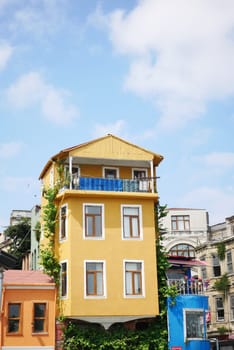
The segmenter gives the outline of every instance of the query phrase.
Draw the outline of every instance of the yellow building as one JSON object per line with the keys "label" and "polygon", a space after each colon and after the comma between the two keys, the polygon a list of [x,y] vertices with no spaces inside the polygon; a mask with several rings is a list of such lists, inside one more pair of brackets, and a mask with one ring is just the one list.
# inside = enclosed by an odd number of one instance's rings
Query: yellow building
{"label": "yellow building", "polygon": [[[55,251],[61,267],[60,296],[62,314],[67,318],[99,323],[108,328],[111,324],[154,317],[159,314],[158,299],[156,251],[155,242],[155,224],[154,207],[158,200],[158,195],[156,187],[156,168],[162,160],[162,156],[132,144],[109,133],[107,136],[63,150],[51,158],[45,166],[40,175],[44,188],[54,187],[57,183],[60,187],[56,198],[57,212],[57,221],[55,237]],[[46,202],[42,197],[42,209]],[[46,243],[42,236],[41,243]]]}

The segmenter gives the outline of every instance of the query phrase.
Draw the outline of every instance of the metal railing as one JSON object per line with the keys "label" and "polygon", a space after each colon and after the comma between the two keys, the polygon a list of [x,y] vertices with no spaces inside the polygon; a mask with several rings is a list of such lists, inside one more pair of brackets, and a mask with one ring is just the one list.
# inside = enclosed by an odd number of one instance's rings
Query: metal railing
{"label": "metal railing", "polygon": [[180,278],[182,279],[168,279],[167,282],[168,286],[175,286],[179,294],[184,294],[182,295],[189,294],[204,294],[206,291],[208,287],[208,281],[194,278],[189,279],[185,278]]}
{"label": "metal railing", "polygon": [[[116,179],[87,177],[73,177],[69,188],[69,185],[68,188],[78,190],[87,190],[106,191],[129,192],[151,192],[156,192],[156,183],[154,178],[129,179]],[[152,191],[152,187],[154,190]]]}

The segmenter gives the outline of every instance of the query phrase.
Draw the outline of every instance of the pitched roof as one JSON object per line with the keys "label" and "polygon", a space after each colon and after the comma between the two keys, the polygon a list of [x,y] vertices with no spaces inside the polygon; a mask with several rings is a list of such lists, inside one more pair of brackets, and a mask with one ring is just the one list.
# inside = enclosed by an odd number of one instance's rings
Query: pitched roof
{"label": "pitched roof", "polygon": [[39,174],[39,179],[42,179],[45,173],[49,168],[53,162],[54,161],[61,159],[65,157],[68,157],[71,152],[75,150],[81,149],[99,142],[101,142],[105,140],[115,140],[115,141],[129,146],[134,147],[139,150],[147,153],[151,155],[152,159],[154,160],[154,164],[157,165],[163,160],[163,156],[136,145],[127,141],[116,136],[111,134],[107,134],[107,135],[78,145],[61,150],[60,152],[50,158],[46,165],[44,167],[40,175]]}
{"label": "pitched roof", "polygon": [[54,283],[52,278],[41,271],[31,270],[33,271],[25,270],[5,270],[3,274],[3,283],[4,285],[8,284],[15,285],[32,285]]}

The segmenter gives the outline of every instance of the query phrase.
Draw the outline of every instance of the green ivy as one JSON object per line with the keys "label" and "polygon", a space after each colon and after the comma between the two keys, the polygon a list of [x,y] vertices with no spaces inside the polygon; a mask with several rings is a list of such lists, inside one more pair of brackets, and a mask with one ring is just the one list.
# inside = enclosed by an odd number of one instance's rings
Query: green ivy
{"label": "green ivy", "polygon": [[227,292],[230,286],[229,281],[229,279],[227,273],[225,273],[225,274],[221,276],[218,280],[215,281],[214,285],[214,289],[220,292],[223,292],[224,293],[224,297],[226,296],[226,292]]}
{"label": "green ivy", "polygon": [[48,240],[47,246],[40,249],[40,260],[43,267],[45,273],[54,278],[54,280],[57,285],[59,284],[60,266],[59,262],[55,256],[54,248],[55,242],[55,237],[56,221],[57,209],[55,203],[55,199],[58,192],[58,187],[50,188],[48,190],[44,190],[44,196],[47,202],[43,209],[44,234],[44,235]]}

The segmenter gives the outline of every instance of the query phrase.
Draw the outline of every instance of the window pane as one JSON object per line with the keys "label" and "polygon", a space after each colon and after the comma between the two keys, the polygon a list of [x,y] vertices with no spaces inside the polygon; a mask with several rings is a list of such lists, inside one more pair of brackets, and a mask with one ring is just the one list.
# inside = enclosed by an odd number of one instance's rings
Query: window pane
{"label": "window pane", "polygon": [[20,313],[20,304],[9,304],[9,317],[12,318],[19,317]]}
{"label": "window pane", "polygon": [[35,319],[34,324],[34,332],[43,332],[44,330],[44,319]]}
{"label": "window pane", "polygon": [[130,237],[130,222],[129,217],[124,217],[124,236],[126,237]]}
{"label": "window pane", "polygon": [[95,219],[95,235],[97,236],[101,236],[102,233],[101,230],[102,232],[101,227],[101,216],[97,216]]}
{"label": "window pane", "polygon": [[93,295],[94,293],[94,274],[89,273],[88,275],[87,288],[87,292],[89,295]]}
{"label": "window pane", "polygon": [[190,312],[186,312],[186,328],[187,338],[203,338],[204,332],[204,317],[203,312],[198,312],[188,311]]}
{"label": "window pane", "polygon": [[132,236],[134,237],[138,237],[139,235],[139,229],[138,222],[138,218],[132,218]]}
{"label": "window pane", "polygon": [[103,276],[102,272],[98,272],[96,275],[97,282],[96,280],[97,288],[97,295],[103,295]]}
{"label": "window pane", "polygon": [[86,206],[86,213],[89,214],[99,214],[100,216],[101,212],[101,207],[99,206]]}
{"label": "window pane", "polygon": [[132,287],[132,276],[131,272],[126,272],[126,283],[125,281],[126,285],[126,294],[133,294]]}
{"label": "window pane", "polygon": [[34,304],[34,313],[35,317],[44,317],[45,313],[45,306],[46,308],[45,304]]}
{"label": "window pane", "polygon": [[92,236],[93,234],[93,217],[86,217],[86,235],[88,236]]}
{"label": "window pane", "polygon": [[135,273],[134,276],[134,280],[135,294],[141,294],[141,277],[140,273]]}
{"label": "window pane", "polygon": [[8,333],[17,333],[19,330],[19,320],[8,320]]}
{"label": "window pane", "polygon": [[134,215],[138,215],[139,209],[140,208],[129,207],[125,207],[124,210],[124,215],[130,215],[128,216]]}

